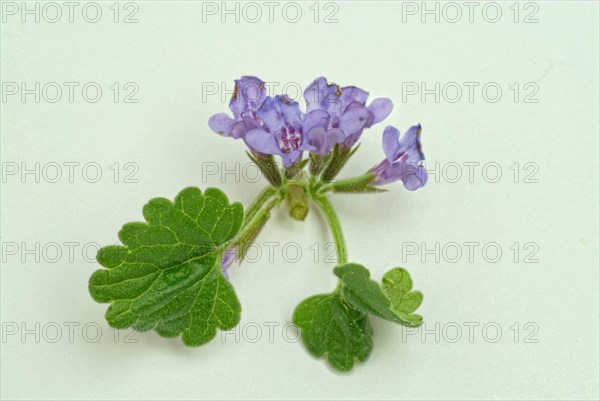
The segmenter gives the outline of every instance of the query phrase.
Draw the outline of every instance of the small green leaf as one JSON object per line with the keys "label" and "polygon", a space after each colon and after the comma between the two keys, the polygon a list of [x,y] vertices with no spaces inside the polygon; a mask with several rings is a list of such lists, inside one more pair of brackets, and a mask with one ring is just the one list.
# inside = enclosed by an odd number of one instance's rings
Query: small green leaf
{"label": "small green leaf", "polygon": [[348,307],[337,293],[316,295],[308,298],[301,302],[296,308],[293,315],[293,323],[301,329],[302,337],[307,350],[316,357],[325,357],[334,368],[340,371],[348,371],[353,368],[355,361],[365,361],[372,349],[372,330],[366,314],[355,309]]}
{"label": "small green leaf", "polygon": [[241,307],[232,286],[223,276],[220,270],[220,258],[223,251],[221,246],[235,237],[240,228],[243,218],[243,209],[240,203],[230,204],[225,194],[216,188],[207,189],[203,195],[198,188],[190,187],[178,193],[174,203],[167,199],[157,198],[150,200],[142,210],[147,223],[126,223],[118,235],[124,246],[108,246],[100,249],[97,256],[98,262],[107,269],[96,270],[90,278],[89,291],[94,300],[103,303],[111,303],[106,313],[106,319],[111,326],[117,328],[132,327],[141,331],[153,329],[164,337],[175,337],[181,335],[184,343],[190,346],[199,346],[211,340],[216,335],[217,329],[228,330],[236,326],[240,319]]}
{"label": "small green leaf", "polygon": [[406,324],[410,326],[419,326],[422,322],[422,316],[413,313],[421,304],[423,300],[423,294],[419,291],[411,291],[413,286],[412,280],[408,272],[404,269],[399,267],[391,270],[384,274],[382,282],[383,291],[390,300],[392,309],[397,316]]}
{"label": "small green leaf", "polygon": [[387,320],[413,327],[419,326],[422,322],[422,316],[413,313],[420,305],[423,299],[422,293],[418,291],[412,291],[412,281],[407,271],[401,268],[392,269],[385,274],[383,280],[383,288],[376,282],[370,279],[370,273],[364,266],[356,264],[348,264],[334,268],[334,272],[343,282],[342,293],[345,301],[353,307],[365,313],[369,313]]}

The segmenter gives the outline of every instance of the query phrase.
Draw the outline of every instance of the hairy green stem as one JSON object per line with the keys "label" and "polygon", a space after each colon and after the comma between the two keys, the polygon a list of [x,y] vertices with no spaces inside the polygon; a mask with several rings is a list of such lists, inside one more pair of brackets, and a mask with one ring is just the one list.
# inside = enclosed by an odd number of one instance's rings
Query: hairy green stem
{"label": "hairy green stem", "polygon": [[[267,187],[260,192],[247,208],[244,214],[244,219],[239,231],[235,237],[230,241],[221,246],[223,252],[227,249],[234,247],[240,247],[240,245],[247,244],[255,239],[269,219],[271,209],[277,205],[282,201],[280,194],[276,199],[272,199],[278,192],[277,188]],[[270,199],[271,201],[265,208],[265,205]],[[246,250],[241,249],[242,253]]]}
{"label": "hairy green stem", "polygon": [[348,257],[346,245],[340,221],[338,216],[331,202],[327,196],[321,195],[320,194],[313,197],[314,202],[320,207],[326,218],[332,234],[336,247],[338,265],[342,265],[348,263]]}
{"label": "hairy green stem", "polygon": [[242,225],[242,229],[247,225],[268,200],[276,194],[277,190],[272,187],[265,187],[257,196],[248,207],[245,212],[244,217],[244,221]]}
{"label": "hairy green stem", "polygon": [[[276,206],[280,204],[282,200],[279,198],[274,198],[266,206],[258,208],[249,219],[245,220],[237,235],[229,242],[222,247],[225,249],[238,247],[241,253],[237,255],[240,261],[243,257],[249,246],[256,238],[270,218],[271,216],[270,211]],[[261,206],[271,198],[267,197],[261,202]],[[259,196],[257,200],[261,197]]]}
{"label": "hairy green stem", "polygon": [[276,197],[270,201],[265,207],[256,212],[250,221],[245,224],[230,246],[238,249],[237,259],[240,261],[244,259],[250,246],[256,239],[270,218],[272,209],[282,201]]}

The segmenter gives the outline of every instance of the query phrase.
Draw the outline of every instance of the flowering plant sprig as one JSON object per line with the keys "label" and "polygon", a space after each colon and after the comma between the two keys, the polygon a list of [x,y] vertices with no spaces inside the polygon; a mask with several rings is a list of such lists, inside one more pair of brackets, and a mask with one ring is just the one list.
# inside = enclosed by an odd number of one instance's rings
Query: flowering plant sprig
{"label": "flowering plant sprig", "polygon": [[[388,117],[393,107],[390,99],[380,97],[367,104],[368,93],[354,86],[341,87],[321,77],[314,80],[304,91],[306,110],[302,111],[297,102],[286,96],[267,96],[265,83],[256,77],[245,76],[238,80],[229,106],[233,116],[223,113],[214,115],[209,121],[210,128],[221,135],[244,141],[250,157],[270,183],[245,210],[239,202],[231,203],[223,192],[213,187],[203,191],[194,187],[185,188],[171,201],[164,198],[151,199],[143,208],[144,222],[125,224],[118,235],[123,245],[112,245],[99,249],[97,260],[103,267],[90,277],[89,290],[96,302],[111,303],[106,313],[107,322],[114,328],[133,328],[140,331],[154,330],[164,337],[180,337],[187,346],[200,346],[214,338],[218,330],[230,330],[240,321],[241,306],[228,277],[228,269],[234,261],[243,261],[248,247],[257,237],[269,219],[273,208],[286,204],[290,217],[303,222],[309,211],[311,201],[323,212],[335,241],[338,263],[333,272],[339,278],[337,287],[330,293],[311,296],[300,303],[293,312],[293,322],[300,329],[307,351],[318,357],[325,357],[334,368],[341,371],[351,370],[356,361],[365,361],[373,347],[369,314],[413,328],[422,324],[422,317],[414,312],[422,304],[423,294],[412,289],[412,281],[407,271],[399,267],[385,273],[381,284],[371,279],[368,269],[350,261],[340,221],[328,193],[363,193],[384,191],[380,186],[401,180],[406,189],[413,191],[425,185],[427,178],[420,141],[421,125],[412,126],[403,136],[391,125],[384,129],[382,142],[385,158],[361,176],[342,179],[336,178],[350,158],[356,153],[362,132]],[[282,167],[278,166],[275,156],[281,159]]]}

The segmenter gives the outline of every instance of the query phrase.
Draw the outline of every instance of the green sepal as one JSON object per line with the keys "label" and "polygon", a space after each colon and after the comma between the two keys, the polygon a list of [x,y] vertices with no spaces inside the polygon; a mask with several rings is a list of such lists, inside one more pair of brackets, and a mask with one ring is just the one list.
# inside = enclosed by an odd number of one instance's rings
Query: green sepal
{"label": "green sepal", "polygon": [[303,159],[297,163],[287,168],[285,168],[284,174],[286,179],[291,180],[293,179],[300,174],[309,161],[309,159]]}
{"label": "green sepal", "polygon": [[275,160],[273,155],[260,155],[251,153],[247,151],[247,154],[251,161],[255,163],[263,175],[269,182],[273,187],[278,188],[283,184],[283,178],[280,169]]}
{"label": "green sepal", "polygon": [[342,149],[339,144],[336,144],[333,149],[331,156],[321,176],[321,180],[326,183],[331,182],[336,177],[346,164],[350,158],[354,155],[359,148],[360,144],[352,148]]}
{"label": "green sepal", "polygon": [[309,171],[312,176],[318,179],[321,173],[327,164],[329,160],[331,153],[324,156],[322,156],[315,154],[311,153],[309,154],[310,160]]}
{"label": "green sepal", "polygon": [[370,185],[375,177],[375,175],[371,173],[368,173],[362,176],[339,180],[331,184],[330,187],[335,193],[372,193],[387,192],[387,190],[378,188]]}

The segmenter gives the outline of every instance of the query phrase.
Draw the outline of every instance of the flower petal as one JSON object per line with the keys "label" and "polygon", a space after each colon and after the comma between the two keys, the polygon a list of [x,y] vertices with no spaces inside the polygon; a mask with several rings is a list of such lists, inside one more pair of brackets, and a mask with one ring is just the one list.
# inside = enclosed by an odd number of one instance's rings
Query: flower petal
{"label": "flower petal", "polygon": [[410,128],[399,141],[400,132],[392,126],[387,126],[383,134],[383,147],[387,158],[371,170],[376,176],[372,183],[374,185],[382,185],[399,180],[403,182],[406,189],[413,191],[424,186],[427,181],[427,171],[422,163],[425,158],[421,148],[420,137],[421,129],[420,123]]}
{"label": "flower petal", "polygon": [[268,131],[278,135],[290,128],[292,128],[296,131],[300,131],[302,127],[302,115],[300,111],[298,103],[285,96],[276,96],[275,98],[269,97],[266,98],[258,112],[259,117],[263,122],[265,127]]}
{"label": "flower petal", "polygon": [[234,120],[225,113],[214,114],[209,120],[208,123],[209,126],[214,132],[224,136],[231,136],[232,134],[234,124]]}
{"label": "flower petal", "polygon": [[229,248],[223,253],[220,264],[221,270],[223,274],[226,278],[229,278],[227,272],[228,268],[232,265],[235,260],[237,256],[237,249],[235,248]]}
{"label": "flower petal", "polygon": [[246,133],[245,140],[247,145],[253,150],[259,153],[264,154],[268,154],[279,155],[282,153],[277,144],[276,139],[272,134],[268,132],[261,129],[253,129]]}
{"label": "flower petal", "polygon": [[307,134],[308,142],[313,148],[311,152],[323,157],[330,152],[334,144],[343,142],[345,138],[343,131],[337,128],[326,130],[326,127],[318,126],[311,129]]}
{"label": "flower petal", "polygon": [[301,151],[293,150],[291,152],[282,154],[281,156],[284,167],[289,167],[299,161],[300,158],[302,153]]}
{"label": "flower petal", "polygon": [[340,123],[339,127],[344,133],[346,137],[348,137],[358,132],[364,128],[368,123],[372,117],[371,113],[364,107],[353,107],[345,112],[340,119]]}
{"label": "flower petal", "polygon": [[373,113],[374,117],[373,124],[380,122],[386,118],[391,112],[393,108],[393,104],[391,100],[387,98],[377,98],[370,103],[367,109]]}
{"label": "flower petal", "polygon": [[349,105],[354,102],[359,102],[363,107],[368,99],[369,93],[357,87],[353,86],[348,86],[340,89],[341,93],[340,99],[342,103],[342,113],[345,108]]}
{"label": "flower petal", "polygon": [[235,88],[229,106],[234,115],[235,119],[241,119],[246,114],[258,111],[266,97],[266,87],[264,82],[258,78],[253,76],[242,76],[240,79],[235,81]]}
{"label": "flower petal", "polygon": [[392,165],[396,157],[397,151],[400,145],[399,142],[400,132],[395,127],[391,126],[387,126],[383,133],[383,149],[387,160]]}
{"label": "flower petal", "polygon": [[422,187],[426,184],[427,180],[427,172],[425,166],[421,165],[413,165],[411,164],[406,167],[403,175],[401,179],[403,182],[404,186],[407,190],[414,191]]}
{"label": "flower petal", "polygon": [[422,126],[419,124],[409,128],[409,129],[399,141],[399,145],[396,151],[395,160],[398,161],[416,164],[425,159],[421,146],[420,138]]}
{"label": "flower petal", "polygon": [[345,136],[343,131],[340,129],[332,128],[327,131],[327,137],[329,141],[333,144],[337,143],[337,144],[341,143],[345,140]]}
{"label": "flower petal", "polygon": [[338,102],[339,94],[338,96],[339,88],[337,85],[328,83],[325,77],[317,77],[312,83],[308,85],[303,94],[306,104],[306,109],[307,113],[317,109],[321,109],[329,111],[331,105]]}
{"label": "flower petal", "polygon": [[243,138],[248,131],[253,128],[252,125],[249,129],[248,123],[247,125],[244,121],[238,121],[233,124],[232,135],[235,139]]}
{"label": "flower petal", "polygon": [[320,126],[316,126],[305,133],[308,139],[308,143],[314,147],[315,149],[314,153],[323,156],[329,152],[326,148],[326,137],[327,131],[325,127]]}
{"label": "flower petal", "polygon": [[322,127],[326,128],[329,122],[329,113],[326,111],[321,109],[317,109],[312,111],[305,115],[303,125],[303,132],[308,132],[315,127]]}
{"label": "flower petal", "polygon": [[391,183],[399,180],[403,182],[405,188],[412,191],[422,187],[427,183],[427,172],[424,166],[420,164],[399,163],[389,164],[387,160],[384,160],[371,170],[376,176],[371,185],[379,186]]}

